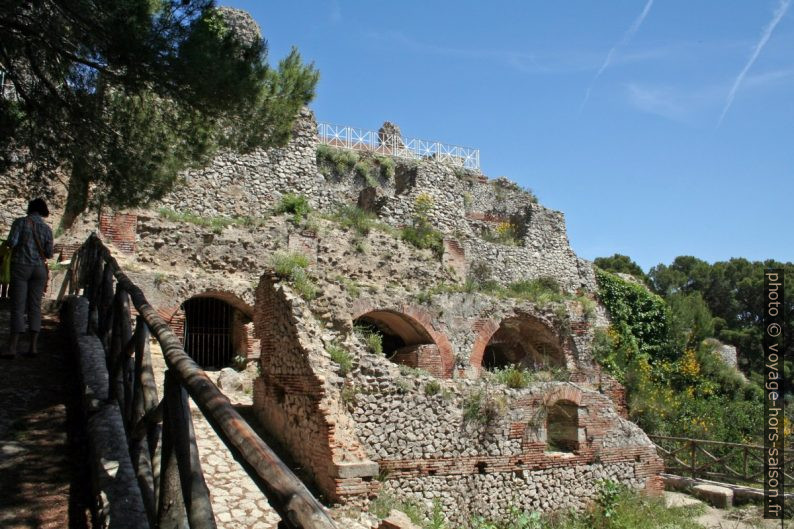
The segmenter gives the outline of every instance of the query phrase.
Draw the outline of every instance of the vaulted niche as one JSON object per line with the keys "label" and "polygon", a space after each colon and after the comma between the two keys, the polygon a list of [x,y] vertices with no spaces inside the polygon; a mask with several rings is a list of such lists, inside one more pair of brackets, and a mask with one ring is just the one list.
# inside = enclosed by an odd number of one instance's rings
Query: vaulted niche
{"label": "vaulted niche", "polygon": [[565,367],[565,358],[557,336],[549,327],[531,316],[524,316],[505,319],[501,323],[499,328],[492,336],[485,348],[482,360],[482,367],[488,370],[499,369],[510,365],[514,365],[532,370],[540,370]]}
{"label": "vaulted niche", "polygon": [[441,361],[437,346],[430,335],[419,322],[407,315],[394,311],[372,311],[354,320],[354,325],[363,336],[379,336],[384,354],[387,358],[396,363],[413,367],[421,367],[432,372],[441,370]]}

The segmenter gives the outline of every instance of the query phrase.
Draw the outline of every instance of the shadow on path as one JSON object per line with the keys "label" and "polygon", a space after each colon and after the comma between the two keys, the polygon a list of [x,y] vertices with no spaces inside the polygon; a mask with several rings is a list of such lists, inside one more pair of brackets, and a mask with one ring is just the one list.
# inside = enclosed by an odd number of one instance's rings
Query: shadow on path
{"label": "shadow on path", "polygon": [[[74,426],[79,423],[76,388],[74,372],[68,356],[67,342],[58,333],[56,315],[48,314],[44,319],[40,342],[40,354],[34,358],[0,359],[0,527],[8,529],[26,528],[45,529],[82,529],[88,527],[84,470],[87,466],[81,463],[81,451],[86,447],[82,435]],[[5,347],[9,326],[9,309],[6,300],[0,300],[0,346]],[[22,339],[21,350],[26,350],[27,341]]]}

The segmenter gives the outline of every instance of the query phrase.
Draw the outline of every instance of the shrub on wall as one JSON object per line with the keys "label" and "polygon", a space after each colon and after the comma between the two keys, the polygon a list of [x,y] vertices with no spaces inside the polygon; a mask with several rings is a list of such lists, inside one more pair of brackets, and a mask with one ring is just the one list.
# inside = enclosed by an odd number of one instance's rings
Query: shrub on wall
{"label": "shrub on wall", "polygon": [[317,146],[316,158],[319,171],[327,178],[342,178],[353,174],[362,179],[371,187],[380,187],[380,180],[387,181],[394,178],[396,170],[396,164],[393,158],[369,153],[359,153],[346,149],[335,148],[325,144]]}
{"label": "shrub on wall", "polygon": [[280,199],[273,210],[277,214],[293,214],[293,222],[298,223],[302,220],[307,217],[311,210],[311,208],[306,197],[291,193],[285,193]]}
{"label": "shrub on wall", "polygon": [[412,225],[402,228],[402,238],[416,247],[422,249],[431,249],[438,257],[443,253],[443,235],[438,231],[434,229],[431,223],[429,215],[433,208],[434,202],[433,197],[423,192],[417,196],[414,203],[414,214],[412,218]]}

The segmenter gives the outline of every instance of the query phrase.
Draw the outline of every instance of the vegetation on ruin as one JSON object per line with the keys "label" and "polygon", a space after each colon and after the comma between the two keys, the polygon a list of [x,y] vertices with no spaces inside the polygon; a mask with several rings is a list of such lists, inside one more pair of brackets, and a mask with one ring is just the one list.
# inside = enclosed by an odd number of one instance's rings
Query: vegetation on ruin
{"label": "vegetation on ruin", "polygon": [[350,229],[359,235],[364,236],[368,235],[371,230],[379,224],[375,215],[356,206],[350,205],[340,205],[332,214],[328,216],[329,220],[335,221],[341,226],[346,229]]}
{"label": "vegetation on ruin", "polygon": [[437,230],[433,226],[430,220],[430,213],[434,206],[434,199],[429,195],[425,193],[421,193],[416,198],[414,202],[414,211],[411,224],[402,228],[401,235],[402,239],[416,247],[422,249],[431,249],[436,256],[440,257],[443,252],[443,235]]}
{"label": "vegetation on ruin", "polygon": [[421,304],[430,304],[434,296],[442,294],[459,293],[479,293],[503,299],[512,299],[531,302],[542,308],[555,307],[555,316],[563,323],[569,319],[564,303],[568,301],[575,301],[579,303],[583,314],[587,320],[592,320],[596,314],[596,302],[585,295],[565,293],[554,278],[542,277],[530,280],[519,280],[503,286],[490,278],[490,271],[487,272],[487,279],[477,274],[479,267],[475,264],[470,271],[469,275],[463,284],[451,283],[440,283],[428,289],[414,293],[413,297]]}
{"label": "vegetation on ruin", "polygon": [[489,229],[485,229],[481,234],[482,239],[486,241],[509,246],[520,246],[521,240],[516,226],[511,221],[503,221],[505,222],[500,222],[494,227]]}
{"label": "vegetation on ruin", "polygon": [[584,512],[558,513],[543,515],[537,512],[523,512],[515,508],[505,520],[487,521],[480,517],[474,517],[469,524],[470,529],[665,529],[669,528],[684,529],[704,529],[694,519],[705,510],[703,505],[680,507],[667,507],[662,497],[650,497],[609,480],[604,480],[599,483],[599,489],[596,502],[590,509]]}
{"label": "vegetation on ruin", "polygon": [[291,214],[293,223],[298,224],[309,216],[311,209],[307,198],[304,196],[292,193],[287,193],[282,196],[274,207],[274,214]]}
{"label": "vegetation on ruin", "polygon": [[441,385],[437,380],[433,380],[424,385],[424,391],[425,395],[429,396],[433,396],[441,393],[442,389]]}
{"label": "vegetation on ruin", "polygon": [[331,360],[339,365],[339,374],[344,377],[351,371],[353,364],[352,355],[338,343],[331,343],[326,346],[326,350],[330,356]]}
{"label": "vegetation on ruin", "polygon": [[210,228],[214,233],[219,234],[226,228],[231,226],[254,227],[263,225],[268,219],[262,217],[240,216],[231,217],[225,216],[204,216],[190,212],[180,212],[167,208],[158,208],[158,215],[162,218],[174,222],[182,222]]}
{"label": "vegetation on ruin", "polygon": [[507,412],[507,402],[504,396],[493,393],[487,385],[483,388],[480,388],[466,396],[462,404],[463,418],[465,422],[476,422],[487,426],[493,423]]}
{"label": "vegetation on ruin", "polygon": [[244,153],[255,148],[286,144],[299,110],[312,99],[319,75],[311,65],[304,65],[295,49],[273,69],[267,63],[267,46],[251,18],[241,12],[230,12],[204,0],[127,0],[118,2],[72,2],[68,9],[56,8],[52,2],[14,2],[1,19],[3,68],[18,97],[0,99],[0,148],[25,148],[30,160],[43,170],[61,167],[70,172],[64,226],[68,226],[90,203],[121,207],[138,206],[163,196],[173,187],[181,170],[207,163],[220,147]]}
{"label": "vegetation on ruin", "polygon": [[532,380],[532,374],[529,370],[516,365],[512,365],[501,368],[496,368],[490,371],[494,380],[511,388],[518,389],[524,388],[528,386]]}
{"label": "vegetation on ruin", "polygon": [[376,328],[367,325],[358,324],[354,326],[354,333],[362,339],[371,353],[378,355],[383,355],[383,336]]}
{"label": "vegetation on ruin", "polygon": [[396,164],[393,158],[369,153],[359,153],[346,149],[336,148],[325,144],[317,146],[316,157],[318,169],[326,178],[339,178],[353,174],[365,181],[369,187],[380,187],[380,180],[388,181],[394,178],[396,169]]}
{"label": "vegetation on ruin", "polygon": [[[669,528],[684,529],[704,529],[695,519],[705,511],[703,504],[678,507],[667,507],[663,497],[651,497],[610,480],[602,480],[597,483],[598,491],[596,500],[590,508],[582,512],[562,512],[545,514],[535,511],[523,511],[513,506],[508,515],[499,520],[489,520],[477,515],[472,515],[462,527],[469,529],[665,529]],[[447,522],[440,502],[435,499],[431,508],[411,499],[399,498],[387,492],[383,492],[370,503],[369,511],[380,519],[387,517],[392,510],[403,511],[415,525],[424,529],[463,529]]]}
{"label": "vegetation on ruin", "polygon": [[603,366],[626,385],[630,417],[649,434],[680,436],[741,443],[755,443],[761,430],[763,390],[754,381],[747,381],[716,354],[714,341],[705,340],[695,343],[692,337],[698,335],[696,322],[690,322],[689,331],[683,333],[680,325],[674,324],[676,316],[664,299],[640,285],[625,281],[610,273],[598,270],[599,295],[612,317],[612,327],[595,333],[594,354]]}
{"label": "vegetation on ruin", "polygon": [[308,274],[307,269],[309,262],[308,257],[302,254],[294,252],[276,252],[271,259],[271,264],[277,276],[289,281],[297,293],[305,300],[311,300],[317,297],[318,291],[318,287]]}

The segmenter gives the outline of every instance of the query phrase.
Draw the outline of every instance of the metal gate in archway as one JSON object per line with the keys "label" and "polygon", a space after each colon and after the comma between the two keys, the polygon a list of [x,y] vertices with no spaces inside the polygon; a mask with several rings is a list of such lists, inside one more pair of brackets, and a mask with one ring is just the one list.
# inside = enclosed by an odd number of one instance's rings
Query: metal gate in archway
{"label": "metal gate in archway", "polygon": [[221,300],[209,297],[197,297],[186,301],[182,306],[185,316],[183,342],[186,353],[203,368],[213,367],[220,368],[229,365],[234,355],[232,336],[232,328],[233,308],[227,303]]}

